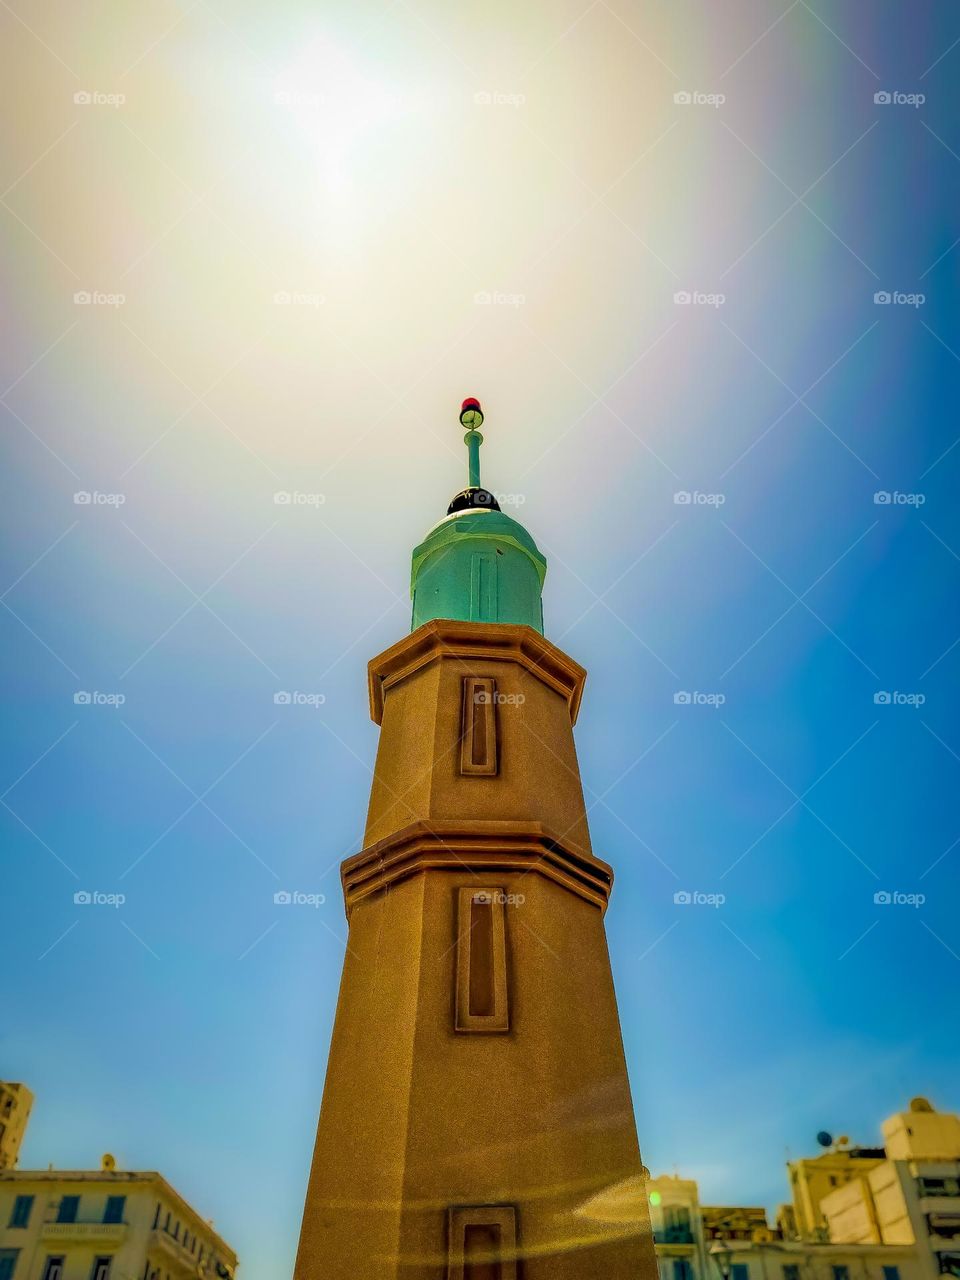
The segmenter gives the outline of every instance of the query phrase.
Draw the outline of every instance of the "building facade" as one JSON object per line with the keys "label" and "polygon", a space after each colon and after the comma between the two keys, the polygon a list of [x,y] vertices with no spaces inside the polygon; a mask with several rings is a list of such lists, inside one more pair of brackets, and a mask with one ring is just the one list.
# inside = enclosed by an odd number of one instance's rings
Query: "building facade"
{"label": "building facade", "polygon": [[101,1170],[92,1172],[6,1170],[0,1173],[0,1280],[186,1280],[233,1280],[238,1259],[232,1249],[198,1213],[157,1172],[125,1172],[113,1167],[112,1157],[105,1156]]}
{"label": "building facade", "polygon": [[792,1201],[779,1209],[776,1226],[770,1226],[763,1208],[701,1206],[696,1182],[670,1176],[648,1179],[647,1188],[661,1280],[937,1280],[944,1276],[960,1277],[960,1115],[937,1112],[925,1099],[916,1098],[907,1109],[883,1122],[884,1147],[853,1147],[845,1137],[818,1156],[787,1163]]}
{"label": "building facade", "polygon": [[33,1095],[26,1085],[18,1082],[0,1082],[0,1170],[15,1168],[34,1099]]}
{"label": "building facade", "polygon": [[936,1111],[926,1099],[914,1098],[908,1111],[895,1114],[883,1123],[886,1157],[861,1176],[826,1196],[820,1205],[831,1239],[861,1243],[913,1246],[922,1262],[923,1280],[933,1280],[942,1275],[960,1276],[960,1116]]}

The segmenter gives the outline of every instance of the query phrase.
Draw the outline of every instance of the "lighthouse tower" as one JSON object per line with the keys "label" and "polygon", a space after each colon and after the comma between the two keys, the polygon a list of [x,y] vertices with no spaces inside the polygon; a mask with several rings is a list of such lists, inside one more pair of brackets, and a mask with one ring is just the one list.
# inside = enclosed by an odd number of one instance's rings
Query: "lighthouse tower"
{"label": "lighthouse tower", "polygon": [[657,1271],[603,920],[613,872],[591,849],[573,734],[586,671],[543,636],[541,593],[547,563],[530,535],[480,484],[481,405],[469,399],[462,408],[470,481],[412,555],[413,630],[369,664],[370,713],[381,730],[363,848],[340,868],[349,932],[294,1280],[655,1280]]}

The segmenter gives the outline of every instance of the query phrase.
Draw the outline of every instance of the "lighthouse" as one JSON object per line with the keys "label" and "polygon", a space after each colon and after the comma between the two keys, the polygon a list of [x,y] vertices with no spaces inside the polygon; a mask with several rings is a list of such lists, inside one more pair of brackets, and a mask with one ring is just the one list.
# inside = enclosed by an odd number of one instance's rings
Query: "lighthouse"
{"label": "lighthouse", "polygon": [[362,849],[341,865],[348,938],[294,1280],[656,1280],[657,1269],[604,925],[613,869],[592,852],[573,734],[587,673],[544,635],[542,596],[547,563],[527,529],[503,512],[480,478],[482,408],[469,398],[459,414],[468,456],[468,483],[412,553],[412,631],[368,664],[369,703],[380,736]]}

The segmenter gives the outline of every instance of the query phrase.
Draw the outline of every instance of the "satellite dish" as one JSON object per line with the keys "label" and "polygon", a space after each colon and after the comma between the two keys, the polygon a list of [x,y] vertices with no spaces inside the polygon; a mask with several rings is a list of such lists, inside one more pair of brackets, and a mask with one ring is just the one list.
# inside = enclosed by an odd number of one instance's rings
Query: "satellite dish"
{"label": "satellite dish", "polygon": [[101,1159],[101,1167],[102,1171],[113,1171],[116,1167],[116,1159],[111,1153],[105,1153]]}
{"label": "satellite dish", "polygon": [[816,1140],[821,1147],[828,1148],[832,1145],[833,1141],[832,1135],[823,1129],[816,1134]]}
{"label": "satellite dish", "polygon": [[929,1113],[935,1111],[932,1105],[926,1097],[918,1096],[910,1100],[910,1111],[915,1113],[920,1112],[925,1112]]}
{"label": "satellite dish", "polygon": [[850,1142],[849,1136],[845,1135],[841,1135],[837,1140],[837,1146],[848,1146]]}

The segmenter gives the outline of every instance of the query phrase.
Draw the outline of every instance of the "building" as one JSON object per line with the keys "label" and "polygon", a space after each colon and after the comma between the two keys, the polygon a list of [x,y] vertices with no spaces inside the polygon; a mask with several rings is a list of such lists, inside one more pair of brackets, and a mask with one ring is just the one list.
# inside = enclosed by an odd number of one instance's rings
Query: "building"
{"label": "building", "polygon": [[783,1239],[778,1228],[769,1226],[764,1208],[749,1206],[700,1206],[697,1184],[693,1181],[668,1176],[648,1180],[648,1190],[660,1280],[927,1280],[914,1246]]}
{"label": "building", "polygon": [[23,1083],[0,1082],[0,1170],[15,1168],[34,1098],[30,1090]]}
{"label": "building", "polygon": [[369,663],[370,714],[381,729],[363,849],[341,865],[349,934],[295,1271],[296,1280],[491,1280],[649,1280],[656,1274],[639,1151],[603,923],[613,871],[592,853],[572,730],[584,685],[585,670],[544,637],[540,592],[547,566],[531,535],[480,486],[480,404],[468,400],[461,413],[469,459],[469,484],[412,555],[413,632]]}
{"label": "building", "polygon": [[661,1280],[707,1280],[706,1253],[703,1219],[696,1182],[673,1174],[647,1180],[650,1216]]}
{"label": "building", "polygon": [[707,1206],[702,1209],[704,1239],[709,1243],[713,1241],[755,1241],[764,1242],[772,1239],[774,1234],[768,1226],[765,1208],[740,1206],[712,1207]]}
{"label": "building", "polygon": [[925,1098],[914,1098],[908,1111],[891,1116],[883,1125],[887,1157],[857,1179],[825,1196],[820,1205],[832,1240],[889,1245],[913,1245],[922,1261],[924,1280],[946,1275],[960,1276],[960,1116],[937,1112]]}
{"label": "building", "polygon": [[785,1241],[772,1238],[768,1240],[714,1242],[707,1255],[711,1266],[706,1280],[923,1280],[923,1273],[916,1251],[912,1247],[804,1241]]}
{"label": "building", "polygon": [[942,1276],[960,1276],[960,1115],[938,1112],[923,1098],[915,1098],[906,1112],[897,1113],[882,1124],[885,1147],[852,1147],[845,1137],[819,1156],[788,1162],[792,1201],[778,1210],[776,1227],[769,1227],[763,1208],[700,1206],[696,1182],[675,1177],[650,1178],[647,1185],[661,1280],[938,1280]]}
{"label": "building", "polygon": [[790,1235],[806,1240],[829,1239],[827,1220],[821,1207],[823,1199],[838,1188],[857,1181],[885,1159],[885,1148],[850,1147],[847,1138],[840,1138],[833,1149],[814,1157],[789,1162],[788,1168],[792,1197],[792,1218]]}
{"label": "building", "polygon": [[158,1173],[117,1171],[111,1156],[104,1156],[100,1171],[0,1171],[0,1280],[183,1280],[186,1276],[204,1280],[233,1280],[238,1261],[232,1249]]}

